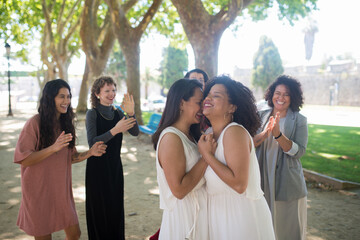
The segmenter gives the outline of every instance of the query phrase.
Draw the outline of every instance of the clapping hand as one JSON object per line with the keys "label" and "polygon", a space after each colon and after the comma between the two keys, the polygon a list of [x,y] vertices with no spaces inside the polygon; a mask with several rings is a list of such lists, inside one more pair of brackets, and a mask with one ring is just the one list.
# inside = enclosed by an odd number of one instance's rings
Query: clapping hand
{"label": "clapping hand", "polygon": [[121,109],[130,116],[133,116],[135,113],[135,105],[134,101],[133,96],[128,93],[124,94],[123,100],[121,105]]}
{"label": "clapping hand", "polygon": [[121,133],[119,132],[124,132],[132,128],[136,123],[136,119],[134,118],[130,118],[126,119],[125,116],[121,119],[121,120],[117,122],[117,123],[113,129],[114,129],[116,134]]}
{"label": "clapping hand", "polygon": [[[279,136],[280,132],[280,114],[281,113],[277,112],[274,119],[273,115],[270,119],[271,122],[272,119],[272,124],[271,124],[272,126],[270,130],[271,130],[273,136],[275,137]],[[270,126],[270,122],[269,123]]]}
{"label": "clapping hand", "polygon": [[100,142],[97,142],[91,147],[89,151],[92,156],[101,156],[106,153],[107,144],[106,146],[102,141],[98,141]]}
{"label": "clapping hand", "polygon": [[63,148],[69,145],[69,143],[72,139],[73,137],[71,133],[66,134],[64,133],[66,132],[62,131],[58,138],[57,138],[55,142],[52,146],[54,150],[54,152],[58,152],[59,151]]}

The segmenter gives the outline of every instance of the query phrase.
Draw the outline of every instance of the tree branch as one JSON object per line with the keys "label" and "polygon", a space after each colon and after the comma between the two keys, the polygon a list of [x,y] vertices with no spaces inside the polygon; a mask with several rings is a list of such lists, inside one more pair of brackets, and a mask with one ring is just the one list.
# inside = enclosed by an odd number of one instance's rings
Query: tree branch
{"label": "tree branch", "polygon": [[128,1],[121,5],[121,6],[123,9],[125,13],[135,5],[138,1],[139,0],[130,0]]}
{"label": "tree branch", "polygon": [[154,0],[152,4],[144,16],[142,20],[136,28],[138,33],[137,35],[140,36],[142,35],[151,21],[158,10],[161,4],[162,0]]}

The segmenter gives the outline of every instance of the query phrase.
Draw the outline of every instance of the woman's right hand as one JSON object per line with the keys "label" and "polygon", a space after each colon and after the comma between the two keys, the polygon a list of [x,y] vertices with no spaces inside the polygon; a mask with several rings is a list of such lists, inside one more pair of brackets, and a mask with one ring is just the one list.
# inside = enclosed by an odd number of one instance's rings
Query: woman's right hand
{"label": "woman's right hand", "polygon": [[203,134],[200,138],[198,142],[198,147],[199,151],[202,156],[206,156],[208,154],[214,155],[216,150],[217,144],[217,143],[213,137],[213,134]]}
{"label": "woman's right hand", "polygon": [[73,137],[71,133],[66,134],[64,133],[66,132],[62,131],[58,138],[57,138],[55,142],[52,146],[54,152],[58,152],[59,151],[63,148],[69,145],[69,143],[72,139]]}
{"label": "woman's right hand", "polygon": [[111,130],[112,135],[114,136],[119,133],[124,132],[125,132],[133,127],[136,123],[136,119],[134,118],[130,118],[126,119],[125,116],[121,119],[121,120],[117,122],[117,123]]}

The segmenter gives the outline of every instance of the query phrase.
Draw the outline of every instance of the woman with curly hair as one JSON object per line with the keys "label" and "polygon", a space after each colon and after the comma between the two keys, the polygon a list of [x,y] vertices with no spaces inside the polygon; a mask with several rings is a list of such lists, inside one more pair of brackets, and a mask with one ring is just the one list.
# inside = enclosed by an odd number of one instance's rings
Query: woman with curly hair
{"label": "woman with curly hair", "polygon": [[88,144],[91,146],[97,141],[102,141],[107,144],[107,153],[100,157],[92,157],[87,160],[86,171],[86,214],[89,240],[97,239],[100,240],[114,239],[118,240],[125,239],[124,217],[124,185],[123,168],[120,156],[123,136],[123,133],[127,132],[136,137],[140,131],[135,117],[135,106],[133,98],[131,94],[125,94],[123,100],[121,108],[125,113],[112,106],[116,95],[116,84],[111,77],[102,76],[94,81],[91,91],[91,99],[92,109],[88,110],[86,117],[86,124]]}
{"label": "woman with curly hair", "polygon": [[[214,77],[207,85],[204,94],[203,113],[210,122],[211,126],[206,132],[210,134],[202,135],[198,143],[200,153],[209,166],[206,171],[205,175],[208,199],[209,240],[224,239],[230,240],[241,239],[275,239],[270,212],[261,189],[259,167],[252,138],[260,125],[252,92],[242,84],[233,80],[227,76]],[[215,153],[211,152],[213,138],[218,143]]]}
{"label": "woman with curly hair", "polygon": [[46,240],[51,239],[51,233],[64,229],[67,239],[75,240],[80,238],[80,229],[72,191],[71,168],[71,164],[82,161],[91,156],[100,156],[105,152],[106,146],[101,142],[95,143],[90,150],[82,153],[77,152],[75,145],[76,137],[74,123],[74,114],[71,105],[71,93],[69,84],[62,79],[58,79],[47,82],[43,90],[37,114],[27,121],[20,135],[15,149],[14,160],[15,163],[21,164],[21,176],[22,196],[17,224],[21,229],[38,240]]}
{"label": "woman with curly hair", "polygon": [[303,102],[303,97],[300,83],[295,78],[285,75],[281,75],[269,86],[264,97],[270,108],[260,111],[259,113],[262,123],[254,140],[262,178],[262,188],[271,211],[274,224],[275,233],[278,240],[287,239],[293,239],[295,240],[306,239],[307,211],[307,190],[300,158],[305,154],[308,138],[307,119],[299,112]]}

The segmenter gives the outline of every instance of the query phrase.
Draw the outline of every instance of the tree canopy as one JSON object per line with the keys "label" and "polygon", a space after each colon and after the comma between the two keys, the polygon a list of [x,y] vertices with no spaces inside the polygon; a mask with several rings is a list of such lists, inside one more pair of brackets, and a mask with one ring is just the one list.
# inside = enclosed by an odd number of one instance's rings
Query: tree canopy
{"label": "tree canopy", "polygon": [[274,44],[272,40],[266,36],[262,36],[260,39],[259,50],[255,53],[254,58],[252,76],[252,84],[256,87],[260,87],[264,92],[270,83],[274,81],[276,77],[284,72],[280,55],[277,48]]}
{"label": "tree canopy", "polygon": [[169,89],[170,87],[175,81],[184,77],[184,73],[187,69],[188,65],[188,55],[186,49],[182,49],[176,48],[170,45],[171,46],[169,46],[163,50],[163,58],[162,60],[160,69],[161,73],[159,77],[159,82],[162,87]]}

